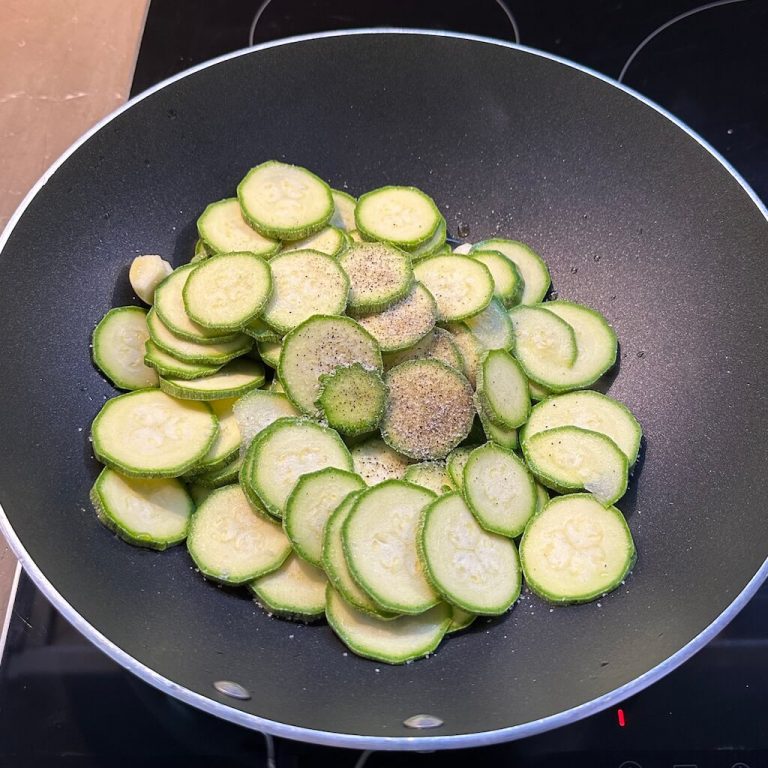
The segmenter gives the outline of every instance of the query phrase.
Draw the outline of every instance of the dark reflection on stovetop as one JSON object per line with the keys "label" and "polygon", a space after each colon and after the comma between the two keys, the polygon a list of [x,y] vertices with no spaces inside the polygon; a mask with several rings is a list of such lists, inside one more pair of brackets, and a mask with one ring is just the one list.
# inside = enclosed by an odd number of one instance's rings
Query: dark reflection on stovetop
{"label": "dark reflection on stovetop", "polygon": [[[4,655],[0,664],[0,765],[33,768],[44,766],[213,766],[223,768],[266,766],[264,741],[261,735],[209,716],[155,690],[117,665],[70,627],[23,574]],[[568,727],[510,744],[435,754],[374,754],[366,768],[464,766],[470,757],[479,764],[544,768],[614,768],[631,759],[643,767],[680,764],[728,768],[739,761],[751,766],[768,765],[768,585],[718,638],[671,675],[622,704],[625,725],[621,728],[615,707]],[[359,757],[356,751],[314,746],[276,739],[277,767],[327,764],[351,768]]]}

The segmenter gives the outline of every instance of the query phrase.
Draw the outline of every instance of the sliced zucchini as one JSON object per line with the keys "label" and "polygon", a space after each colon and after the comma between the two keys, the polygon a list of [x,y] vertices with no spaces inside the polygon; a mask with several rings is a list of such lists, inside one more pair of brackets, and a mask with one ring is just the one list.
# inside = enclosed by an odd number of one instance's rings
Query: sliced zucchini
{"label": "sliced zucchini", "polygon": [[509,350],[512,346],[514,340],[512,323],[506,311],[500,301],[495,296],[487,307],[482,311],[463,321],[464,325],[473,333],[484,347],[489,350],[501,349]]}
{"label": "sliced zucchini", "polygon": [[332,373],[320,375],[321,390],[317,402],[323,416],[330,426],[346,436],[355,436],[365,434],[372,431],[378,426],[384,411],[387,394],[387,388],[378,372],[374,370],[368,370],[357,362],[351,366],[343,366],[336,368]]}
{"label": "sliced zucchini", "polygon": [[189,478],[194,483],[193,487],[196,486],[207,489],[213,489],[238,482],[240,470],[242,465],[242,458],[238,455],[224,466],[218,469],[203,473],[197,474]]}
{"label": "sliced zucchini", "polygon": [[361,492],[357,491],[349,494],[332,513],[325,526],[322,555],[322,565],[331,584],[344,598],[348,602],[358,609],[379,618],[394,618],[397,614],[388,614],[382,611],[361,588],[353,578],[349,570],[343,548],[342,531],[343,525],[356,500]]}
{"label": "sliced zucchini", "polygon": [[221,366],[216,366],[188,363],[178,359],[159,348],[152,340],[148,339],[145,345],[144,363],[155,370],[158,374],[167,378],[194,379],[212,375],[218,371]]}
{"label": "sliced zucchini", "polygon": [[474,417],[473,393],[467,380],[454,369],[437,360],[410,360],[387,372],[385,382],[389,390],[386,407],[381,424],[382,438],[395,450],[406,456],[419,460],[443,458],[469,434]]}
{"label": "sliced zucchini", "polygon": [[188,315],[184,301],[184,289],[189,278],[199,265],[187,264],[178,268],[159,284],[155,292],[154,311],[166,327],[178,338],[201,345],[224,343],[234,341],[239,334],[224,330],[207,328],[193,321]]}
{"label": "sliced zucchini", "polygon": [[487,531],[481,527],[459,493],[452,493],[439,498],[426,508],[419,539],[419,546],[430,580],[445,600],[471,613],[489,615],[499,615],[507,611],[519,597],[522,581],[520,564],[515,544],[509,539]]}
{"label": "sliced zucchini", "polygon": [[360,243],[364,241],[361,235],[357,229],[349,230],[347,232],[350,243]]}
{"label": "sliced zucchini", "polygon": [[549,501],[550,500],[550,496],[546,488],[540,484],[536,483],[537,498],[536,507],[536,513],[540,512]]}
{"label": "sliced zucchini", "polygon": [[331,192],[334,205],[334,211],[330,222],[331,226],[338,228],[346,232],[350,232],[356,229],[355,216],[355,209],[358,201],[352,196],[342,190],[332,189]]}
{"label": "sliced zucchini", "polygon": [[384,609],[394,613],[413,614],[422,613],[439,602],[439,597],[427,579],[417,549],[418,533],[425,509],[436,496],[431,491],[399,480],[388,480],[363,492],[357,499],[342,528],[343,547],[353,579]]}
{"label": "sliced zucchini", "polygon": [[508,353],[502,350],[492,350],[482,357],[477,370],[477,396],[482,410],[491,421],[509,429],[517,428],[527,421],[531,408],[528,382],[518,362]]}
{"label": "sliced zucchini", "polygon": [[332,468],[328,468],[302,475],[287,500],[283,522],[284,529],[299,556],[318,567],[322,567],[322,556],[324,529],[331,514],[350,493],[364,489],[365,483],[360,476],[348,471]]}
{"label": "sliced zucchini", "polygon": [[183,484],[175,479],[151,479],[126,477],[111,469],[105,467],[97,478],[90,492],[90,498],[100,521],[125,541],[136,546],[162,550],[179,543],[186,538],[190,519],[195,505]]}
{"label": "sliced zucchini", "polygon": [[188,472],[187,476],[213,473],[232,463],[239,455],[242,439],[238,424],[233,413],[234,398],[210,401],[211,408],[217,418],[219,425],[219,431],[210,449],[197,466]]}
{"label": "sliced zucchini", "polygon": [[282,336],[276,331],[265,323],[261,317],[255,317],[240,329],[246,334],[258,342],[268,342],[281,343]]}
{"label": "sliced zucchini", "polygon": [[389,479],[402,479],[409,463],[408,459],[395,451],[379,438],[373,438],[354,446],[350,451],[353,461],[354,471],[362,477],[370,487]]}
{"label": "sliced zucchini", "polygon": [[522,242],[498,238],[494,238],[477,243],[472,246],[472,252],[493,250],[499,252],[514,263],[522,279],[523,287],[520,303],[526,305],[537,304],[543,300],[549,289],[551,282],[549,271],[545,262],[535,251]]}
{"label": "sliced zucchini", "polygon": [[459,491],[463,490],[464,478],[464,469],[470,454],[479,446],[473,445],[466,445],[455,449],[446,457],[446,466],[453,485]]}
{"label": "sliced zucchini", "polygon": [[626,456],[613,440],[600,433],[571,426],[564,426],[536,433],[525,440],[522,445],[524,455],[531,470],[542,484],[559,492],[564,493],[575,490],[585,489],[606,506],[612,504],[624,495],[628,480],[628,464]]}
{"label": "sliced zucchini", "polygon": [[447,326],[454,344],[459,353],[461,360],[461,370],[472,386],[476,386],[477,369],[480,359],[486,350],[478,338],[464,325],[460,323],[454,323]]}
{"label": "sliced zucchini", "polygon": [[544,307],[571,326],[575,337],[577,352],[576,358],[571,366],[550,367],[545,376],[528,375],[555,393],[588,387],[613,366],[616,360],[617,350],[617,338],[615,332],[600,313],[585,306],[569,302],[559,300],[545,303]]}
{"label": "sliced zucchini", "polygon": [[238,425],[242,440],[243,451],[249,446],[254,437],[271,424],[281,418],[288,417],[295,417],[301,415],[284,394],[255,389],[236,401],[233,407],[233,413]]}
{"label": "sliced zucchini", "polygon": [[329,186],[313,173],[304,168],[275,161],[268,161],[250,170],[238,186],[237,194],[244,218],[259,232],[266,237],[285,240],[295,240],[307,237],[327,225],[333,213],[334,205]]}
{"label": "sliced zucchini", "polygon": [[487,440],[507,449],[516,449],[519,445],[518,429],[501,426],[493,422],[486,414],[482,407],[476,400],[476,405],[478,405],[478,413],[484,434]]}
{"label": "sliced zucchini", "polygon": [[481,526],[489,531],[510,537],[520,536],[535,511],[537,500],[536,483],[524,463],[511,451],[490,442],[475,449],[468,457],[463,474],[463,494],[470,508]]}
{"label": "sliced zucchini", "polygon": [[410,292],[414,279],[409,256],[401,250],[385,243],[353,243],[339,258],[339,264],[349,277],[350,285],[348,304],[349,312],[358,315],[363,315],[381,311],[400,301]]}
{"label": "sliced zucchini", "polygon": [[368,240],[380,241],[407,249],[415,248],[431,238],[439,226],[442,217],[433,200],[423,192],[415,187],[399,186],[386,186],[366,193],[359,198],[355,211],[355,221],[357,230]]}
{"label": "sliced zucchini", "polygon": [[519,302],[522,295],[524,286],[522,278],[515,264],[501,252],[490,250],[480,250],[472,252],[471,247],[468,251],[472,257],[485,265],[491,274],[494,282],[494,294],[506,308],[512,307]]}
{"label": "sliced zucchini", "polygon": [[326,593],[327,579],[322,570],[308,563],[295,555],[291,555],[279,570],[250,582],[248,586],[261,606],[271,614],[284,618],[305,622],[311,622],[323,617],[326,606]]}
{"label": "sliced zucchini", "polygon": [[301,240],[284,243],[283,252],[289,252],[301,250],[311,250],[323,253],[332,257],[338,257],[347,247],[348,241],[343,230],[334,226],[329,226],[308,237]]}
{"label": "sliced zucchini", "polygon": [[534,386],[540,386],[537,382],[557,381],[558,372],[571,368],[576,358],[577,353],[576,338],[572,327],[555,314],[547,310],[547,303],[537,307],[519,306],[510,311],[509,315],[513,328],[513,351]]}
{"label": "sliced zucchini", "polygon": [[172,265],[157,254],[138,255],[133,259],[129,271],[129,282],[136,296],[149,305],[153,304],[155,288],[173,271]]}
{"label": "sliced zucchini", "polygon": [[358,323],[375,338],[383,352],[389,352],[403,350],[413,347],[433,329],[437,315],[436,304],[430,293],[419,283],[414,283],[406,296],[395,304],[377,313],[356,318]]}
{"label": "sliced zucchini", "polygon": [[145,345],[149,337],[146,311],[138,307],[127,306],[111,309],[95,327],[92,337],[92,352],[94,363],[119,389],[133,390],[157,386],[158,378],[156,371],[146,365],[144,359]]}
{"label": "sliced zucchini", "polygon": [[219,366],[249,351],[254,341],[243,334],[237,334],[234,340],[226,342],[218,342],[214,344],[201,344],[180,339],[171,332],[152,309],[147,316],[147,324],[151,340],[164,352],[186,363]]}
{"label": "sliced zucchini", "polygon": [[197,229],[201,240],[212,253],[248,252],[269,258],[280,249],[280,244],[277,240],[264,236],[251,227],[243,217],[238,198],[230,198],[210,203],[197,220]]}
{"label": "sliced zucchini", "polygon": [[341,641],[354,653],[362,657],[389,664],[403,664],[427,655],[436,649],[444,636],[451,622],[451,613],[449,607],[442,603],[417,616],[403,616],[390,620],[377,618],[352,606],[333,589],[329,585],[326,601],[326,617],[329,624]]}
{"label": "sliced zucchini", "polygon": [[540,401],[552,395],[552,393],[541,385],[532,380],[529,380],[529,390],[532,401]]}
{"label": "sliced zucchini", "polygon": [[573,494],[552,499],[530,522],[521,540],[520,553],[525,578],[530,589],[544,599],[554,603],[578,603],[590,601],[611,591],[621,584],[633,566],[636,558],[636,552],[631,533],[621,512],[613,506],[606,507],[590,494]]}
{"label": "sliced zucchini", "polygon": [[[396,352],[384,354],[384,368],[388,370],[409,360],[422,359],[437,359],[454,368],[463,372],[462,358],[451,334],[442,328],[434,328],[419,341],[407,348]],[[372,335],[376,332],[372,330]]]}
{"label": "sliced zucchini", "polygon": [[280,393],[284,393],[284,389],[281,383],[277,377],[274,377],[269,386],[268,389],[269,392]]}
{"label": "sliced zucchini", "polygon": [[350,287],[349,279],[336,260],[326,254],[311,250],[283,252],[272,259],[269,265],[272,273],[273,292],[262,313],[262,319],[281,334],[289,331],[313,315],[338,315],[344,312]]}
{"label": "sliced zucchini", "polygon": [[447,227],[444,217],[442,215],[437,228],[431,237],[415,248],[409,251],[413,263],[421,259],[434,255],[444,247],[446,241]]}
{"label": "sliced zucchini", "polygon": [[186,487],[193,501],[195,506],[199,506],[212,492],[212,488],[205,487],[196,483],[191,483]]}
{"label": "sliced zucchini", "polygon": [[280,379],[289,398],[306,414],[317,417],[321,414],[316,404],[321,388],[320,375],[332,372],[335,368],[359,363],[365,368],[382,372],[381,354],[374,338],[358,324],[349,318],[318,315],[310,318],[293,330],[284,338],[278,371]]}
{"label": "sliced zucchini", "polygon": [[408,482],[425,488],[432,491],[439,496],[451,490],[453,486],[444,461],[428,461],[409,465],[406,470],[403,479]]}
{"label": "sliced zucchini", "polygon": [[285,510],[285,504],[301,475],[328,467],[353,471],[351,455],[335,431],[307,419],[295,418],[280,418],[258,433],[248,448],[241,473],[241,482],[252,491],[271,514],[280,518]]}
{"label": "sliced zucchini", "polygon": [[209,249],[201,238],[199,238],[195,243],[194,251],[193,255],[189,261],[190,264],[195,264],[203,261],[213,255],[213,251]]}
{"label": "sliced zucchini", "polygon": [[272,281],[270,267],[264,259],[254,254],[245,252],[233,252],[214,256],[191,271],[182,291],[184,305],[190,319],[208,329],[227,331],[238,330],[252,320],[265,305],[272,292]]}
{"label": "sliced zucchini", "polygon": [[612,439],[627,457],[630,466],[634,465],[639,451],[643,431],[637,420],[625,405],[607,396],[593,390],[585,390],[551,397],[543,401],[533,408],[523,433],[524,440],[539,432],[563,426],[574,426],[601,433]]}
{"label": "sliced zucchini", "polygon": [[158,389],[144,389],[118,396],[106,402],[92,424],[91,432],[94,454],[99,461],[131,477],[171,477],[180,475],[198,463],[211,447],[219,429],[215,415],[206,403],[176,400]]}
{"label": "sliced zucchini", "polygon": [[451,622],[446,633],[451,634],[461,631],[469,627],[474,622],[477,617],[477,615],[464,610],[455,606],[452,606]]}
{"label": "sliced zucchini", "polygon": [[278,370],[282,353],[282,342],[258,341],[256,347],[260,359],[275,370]]}
{"label": "sliced zucchini", "polygon": [[484,265],[468,256],[454,255],[436,255],[421,260],[414,265],[414,274],[416,279],[421,282],[434,297],[437,305],[439,321],[450,322],[464,319],[476,314],[486,308],[492,299],[494,291],[493,279],[490,272]]}
{"label": "sliced zucchini", "polygon": [[251,390],[260,387],[265,381],[264,368],[260,363],[250,359],[240,358],[229,363],[210,376],[190,380],[165,378],[161,377],[159,381],[160,389],[176,398],[192,400],[218,400],[229,398],[239,397]]}
{"label": "sliced zucchini", "polygon": [[291,544],[280,526],[265,515],[254,510],[239,485],[227,485],[212,492],[198,508],[193,517],[187,540],[188,551],[200,572],[209,579],[227,585],[240,585],[279,568],[291,553]]}

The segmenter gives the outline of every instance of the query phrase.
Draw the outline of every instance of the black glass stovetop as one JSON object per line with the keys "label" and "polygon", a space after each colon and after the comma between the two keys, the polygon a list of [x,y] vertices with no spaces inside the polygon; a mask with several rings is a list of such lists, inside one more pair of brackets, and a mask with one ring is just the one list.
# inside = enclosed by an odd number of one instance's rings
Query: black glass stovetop
{"label": "black glass stovetop", "polygon": [[[768,0],[737,0],[706,4],[684,0],[508,0],[504,3],[487,0],[378,0],[274,0],[264,3],[241,0],[152,0],[135,74],[132,94],[199,62],[261,41],[331,29],[377,26],[403,26],[451,30],[512,40],[565,57],[621,80],[671,111],[703,136],[732,163],[763,199],[768,199]],[[115,664],[68,625],[23,573],[12,610],[0,666],[0,768],[156,766],[258,767],[269,765],[264,737],[207,715],[151,688]],[[666,678],[616,707],[570,726],[517,742],[476,749],[424,754],[375,753],[367,757],[366,768],[484,765],[561,768],[768,768],[768,589],[765,585],[730,626],[696,656]],[[360,752],[274,740],[276,766],[357,766]]]}

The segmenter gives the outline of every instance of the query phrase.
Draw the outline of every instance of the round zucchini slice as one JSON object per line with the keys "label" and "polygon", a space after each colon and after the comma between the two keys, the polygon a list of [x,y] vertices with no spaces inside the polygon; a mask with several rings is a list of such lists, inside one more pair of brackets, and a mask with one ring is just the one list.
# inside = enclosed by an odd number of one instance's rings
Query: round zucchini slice
{"label": "round zucchini slice", "polygon": [[158,378],[156,371],[146,365],[144,358],[146,344],[149,338],[146,310],[131,306],[111,309],[95,327],[92,337],[92,351],[94,363],[119,389],[133,390],[157,386]]}
{"label": "round zucchini slice", "polygon": [[451,490],[453,486],[444,461],[428,461],[409,465],[406,470],[403,479],[408,482],[426,488],[439,496]]}
{"label": "round zucchini slice", "polygon": [[260,233],[266,237],[284,240],[295,240],[304,238],[326,226],[333,214],[334,206],[330,189],[327,184],[314,174],[304,168],[275,161],[268,161],[250,170],[238,186],[237,194],[244,218]]}
{"label": "round zucchini slice", "polygon": [[426,509],[420,534],[419,545],[431,581],[445,600],[471,613],[487,615],[499,615],[507,611],[519,596],[522,582],[519,558],[515,544],[509,539],[487,531],[481,527],[459,494],[453,493],[437,499]]}
{"label": "round zucchini slice", "polygon": [[437,359],[463,373],[462,358],[451,334],[442,328],[434,328],[415,344],[405,349],[384,355],[385,370],[389,370],[409,360],[424,359]]}
{"label": "round zucchini slice", "polygon": [[276,240],[264,236],[251,227],[243,217],[238,198],[229,198],[209,204],[198,219],[197,226],[200,240],[211,253],[206,253],[204,258],[216,253],[248,252],[268,258],[280,249],[280,243]]}
{"label": "round zucchini slice", "polygon": [[127,477],[109,468],[104,468],[96,480],[90,492],[90,498],[100,521],[122,539],[132,545],[159,550],[163,550],[181,542],[186,538],[190,520],[195,505],[183,484],[174,478],[156,479]]}
{"label": "round zucchini slice", "polygon": [[351,453],[355,472],[359,474],[370,487],[389,479],[403,479],[404,475],[409,464],[408,458],[396,452],[382,440],[378,438],[372,438],[353,447]]}
{"label": "round zucchini slice", "polygon": [[526,305],[537,304],[543,300],[549,289],[551,282],[549,271],[545,261],[531,248],[522,242],[499,238],[495,238],[476,243],[472,247],[472,252],[493,250],[499,252],[514,263],[522,279],[523,287],[520,303]]}
{"label": "round zucchini slice", "polygon": [[350,285],[348,304],[350,313],[360,315],[381,311],[403,299],[409,292],[414,281],[410,258],[404,251],[384,243],[353,243],[339,258],[339,264],[349,277]]}
{"label": "round zucchini slice", "polygon": [[413,347],[433,329],[438,315],[434,299],[424,286],[415,282],[406,296],[391,306],[377,313],[359,317],[357,322],[375,338],[383,352],[389,352],[403,350]]}
{"label": "round zucchini slice", "polygon": [[526,422],[531,410],[528,382],[518,362],[508,353],[502,350],[492,350],[482,357],[477,370],[477,394],[482,410],[491,421],[509,429],[515,429]]}
{"label": "round zucchini slice", "polygon": [[382,437],[393,449],[413,459],[422,460],[443,458],[469,435],[474,417],[473,393],[467,380],[454,369],[437,360],[411,360],[387,372],[385,383],[389,390],[385,412],[381,424]]}
{"label": "round zucchini slice", "polygon": [[590,494],[573,494],[552,499],[530,522],[521,540],[520,553],[524,575],[530,589],[545,600],[555,603],[579,603],[591,601],[613,590],[625,579],[635,562],[636,552],[631,533],[621,512],[613,506],[606,507]]}
{"label": "round zucchini slice", "polygon": [[345,435],[350,436],[362,435],[372,431],[378,426],[384,411],[387,394],[387,389],[379,373],[374,370],[368,370],[358,363],[351,366],[338,367],[332,373],[320,375],[321,390],[317,402],[328,425]]}
{"label": "round zucchini slice", "polygon": [[388,480],[363,492],[357,499],[342,528],[343,545],[349,567],[354,579],[373,600],[384,609],[393,613],[412,614],[422,613],[439,602],[439,597],[427,579],[417,549],[418,534],[425,508],[436,497],[433,493],[423,488],[398,480]]}
{"label": "round zucchini slice", "polygon": [[186,477],[214,472],[228,465],[238,456],[242,440],[239,428],[233,412],[234,399],[223,399],[210,402],[210,406],[219,423],[219,431],[210,449],[197,465],[191,470],[186,473]]}
{"label": "round zucchini slice", "polygon": [[473,333],[485,349],[492,350],[507,350],[511,348],[514,340],[512,323],[505,309],[499,300],[495,296],[484,310],[463,321],[464,325]]}
{"label": "round zucchini slice", "polygon": [[417,188],[404,186],[385,186],[362,195],[358,200],[355,212],[356,229],[367,239],[384,242],[407,249],[415,248],[431,238],[439,226],[442,217],[432,198]]}
{"label": "round zucchini slice", "polygon": [[271,424],[283,417],[298,417],[300,413],[284,394],[255,389],[238,399],[233,407],[234,416],[238,424],[244,449],[248,447],[255,436]]}
{"label": "round zucchini slice", "polygon": [[254,510],[239,485],[228,485],[212,492],[202,503],[193,516],[187,540],[188,551],[199,570],[207,578],[223,584],[239,585],[279,568],[291,552],[291,545],[280,525]]}
{"label": "round zucchini slice", "polygon": [[301,240],[285,243],[283,249],[283,253],[301,250],[311,250],[323,253],[332,257],[338,257],[347,247],[348,242],[344,232],[335,226],[329,226],[308,237]]}
{"label": "round zucchini slice", "polygon": [[159,382],[161,390],[176,398],[192,400],[218,400],[239,397],[251,390],[259,387],[265,382],[264,367],[258,362],[244,358],[232,361],[210,376],[198,378],[193,380],[160,378]]}
{"label": "round zucchini slice", "polygon": [[329,586],[326,601],[326,617],[329,624],[341,641],[354,653],[362,657],[389,664],[402,664],[426,656],[437,648],[451,623],[451,612],[449,607],[442,602],[421,615],[403,616],[390,620],[377,618],[352,606],[337,592]]}
{"label": "round zucchini slice", "polygon": [[92,424],[91,432],[94,454],[98,460],[128,476],[137,477],[174,477],[182,474],[197,464],[208,452],[219,430],[217,419],[209,406],[203,402],[177,400],[157,389],[143,389],[115,397],[106,402]]}
{"label": "round zucchini slice", "polygon": [[472,252],[471,248],[466,250],[474,258],[485,265],[491,273],[494,283],[494,294],[507,309],[518,303],[522,295],[524,286],[520,273],[514,263],[500,252],[489,250],[485,251],[481,250]]}
{"label": "round zucchini slice", "polygon": [[414,275],[434,297],[437,305],[439,321],[446,322],[462,320],[480,312],[488,306],[494,294],[494,283],[490,272],[482,263],[468,256],[439,254],[420,260],[414,267]]}
{"label": "round zucchini slice", "polygon": [[189,380],[209,376],[217,372],[221,366],[214,366],[201,364],[187,363],[165,352],[150,339],[145,344],[144,363],[152,368],[160,375],[167,378],[185,379]]}
{"label": "round zucchini slice", "polygon": [[536,433],[525,440],[522,447],[528,466],[542,484],[561,493],[585,489],[606,506],[612,504],[623,496],[626,491],[628,480],[628,464],[626,456],[613,440],[600,433],[570,426],[564,426]]}
{"label": "round zucchini slice", "polygon": [[292,554],[278,570],[250,582],[248,586],[259,604],[270,613],[279,617],[304,622],[311,622],[322,618],[325,612],[327,579],[322,570]]}
{"label": "round zucchini slice", "polygon": [[455,347],[458,351],[461,359],[461,366],[458,370],[462,371],[472,386],[476,387],[477,371],[480,359],[486,350],[478,338],[464,324],[458,323],[448,324],[447,329],[450,333]]}

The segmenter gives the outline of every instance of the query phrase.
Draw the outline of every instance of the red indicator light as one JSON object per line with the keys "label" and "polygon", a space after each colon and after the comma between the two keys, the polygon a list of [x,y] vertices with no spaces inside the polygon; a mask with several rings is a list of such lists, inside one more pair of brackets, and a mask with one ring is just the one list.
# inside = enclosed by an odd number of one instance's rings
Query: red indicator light
{"label": "red indicator light", "polygon": [[619,727],[625,727],[626,723],[624,710],[620,708],[617,711],[617,718]]}

